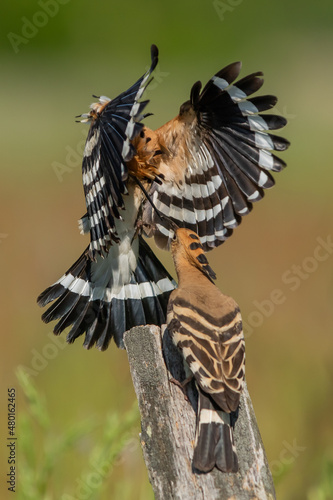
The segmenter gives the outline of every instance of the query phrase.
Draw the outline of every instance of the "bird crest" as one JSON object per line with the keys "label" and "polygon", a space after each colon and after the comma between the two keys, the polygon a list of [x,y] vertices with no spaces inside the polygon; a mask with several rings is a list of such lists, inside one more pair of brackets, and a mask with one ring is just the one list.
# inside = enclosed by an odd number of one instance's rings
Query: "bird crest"
{"label": "bird crest", "polygon": [[216,278],[216,274],[210,266],[202,245],[198,236],[194,231],[184,228],[177,228],[173,227],[174,233],[174,237],[171,245],[173,249],[176,246],[182,246],[185,251],[188,262],[193,265],[197,268],[200,269],[209,280],[213,282]]}

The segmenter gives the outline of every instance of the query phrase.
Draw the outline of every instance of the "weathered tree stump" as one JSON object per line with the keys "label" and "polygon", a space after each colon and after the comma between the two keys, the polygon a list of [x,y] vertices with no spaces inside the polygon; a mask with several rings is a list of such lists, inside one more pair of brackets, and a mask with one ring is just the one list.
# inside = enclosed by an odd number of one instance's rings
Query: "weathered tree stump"
{"label": "weathered tree stump", "polygon": [[272,479],[251,401],[246,385],[241,398],[239,416],[235,426],[235,439],[239,462],[239,473],[223,473],[216,469],[209,473],[198,473],[193,471],[192,466],[193,447],[195,432],[197,401],[196,389],[192,383],[187,386],[187,400],[181,388],[169,381],[172,376],[181,382],[185,378],[182,357],[172,343],[167,330],[160,330],[157,326],[134,327],[125,334],[125,344],[129,360],[131,373],[141,415],[141,443],[150,481],[157,500],[182,500],[193,499],[208,500],[227,499],[231,500],[246,499],[272,500],[276,498]]}

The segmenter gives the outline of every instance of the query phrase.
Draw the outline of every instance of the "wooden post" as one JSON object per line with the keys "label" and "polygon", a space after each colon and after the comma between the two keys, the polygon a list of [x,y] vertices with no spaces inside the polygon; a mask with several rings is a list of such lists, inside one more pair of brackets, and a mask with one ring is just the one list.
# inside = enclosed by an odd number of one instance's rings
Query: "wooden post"
{"label": "wooden post", "polygon": [[276,498],[272,479],[251,401],[246,385],[241,398],[239,416],[235,426],[235,439],[239,462],[239,473],[223,473],[216,469],[209,473],[194,473],[192,469],[192,461],[197,405],[195,389],[191,383],[187,387],[188,401],[179,387],[168,380],[173,377],[180,381],[185,379],[182,357],[172,343],[167,331],[154,326],[134,327],[125,334],[125,342],[134,386],[138,400],[141,417],[141,443],[150,481],[154,491],[156,500],[185,500],[189,499],[212,500],[222,499],[235,500],[251,499],[272,500]]}

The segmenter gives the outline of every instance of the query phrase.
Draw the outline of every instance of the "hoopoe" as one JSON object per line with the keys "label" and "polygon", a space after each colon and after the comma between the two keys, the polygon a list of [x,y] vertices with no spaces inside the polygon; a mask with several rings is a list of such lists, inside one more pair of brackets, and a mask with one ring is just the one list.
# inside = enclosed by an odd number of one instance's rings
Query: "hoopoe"
{"label": "hoopoe", "polygon": [[193,231],[186,229],[179,229],[174,232],[171,249],[179,281],[178,288],[171,292],[167,310],[167,328],[175,345],[179,348],[184,358],[187,371],[194,376],[198,394],[198,411],[193,460],[194,468],[205,473],[216,467],[224,472],[238,472],[238,461],[233,436],[233,426],[236,420],[245,372],[245,347],[240,309],[234,300],[220,292],[212,280],[217,277],[209,265],[199,238]]}
{"label": "hoopoe", "polygon": [[[158,61],[158,49],[153,45],[151,49],[151,67],[133,86],[112,100],[104,96],[92,105],[89,113],[81,115],[81,121],[91,123],[84,151],[82,169],[87,212],[79,221],[80,232],[90,234],[90,244],[78,259],[61,278],[38,297],[38,305],[43,306],[54,301],[41,318],[47,323],[58,319],[53,333],[60,334],[66,327],[71,327],[67,337],[69,343],[85,333],[84,347],[89,348],[96,344],[99,349],[106,349],[112,337],[119,347],[123,347],[123,333],[133,326],[150,323],[160,325],[165,322],[166,306],[170,293],[175,287],[175,282],[155,256],[140,234],[153,237],[160,248],[169,248],[173,232],[163,214],[181,227],[187,227],[198,233],[204,249],[208,250],[223,243],[252,207],[252,203],[262,198],[265,189],[275,184],[270,171],[280,171],[286,164],[270,152],[288,148],[289,142],[266,131],[284,127],[286,121],[283,117],[260,113],[273,107],[277,100],[274,96],[249,97],[263,85],[262,73],[254,73],[233,84],[240,71],[241,63],[232,63],[212,77],[202,91],[200,82],[195,83],[190,94],[190,100],[181,105],[179,114],[172,120],[154,132],[143,125],[143,120],[149,115],[143,113],[148,101],[140,100]],[[154,210],[148,201],[145,192],[158,209]]]}

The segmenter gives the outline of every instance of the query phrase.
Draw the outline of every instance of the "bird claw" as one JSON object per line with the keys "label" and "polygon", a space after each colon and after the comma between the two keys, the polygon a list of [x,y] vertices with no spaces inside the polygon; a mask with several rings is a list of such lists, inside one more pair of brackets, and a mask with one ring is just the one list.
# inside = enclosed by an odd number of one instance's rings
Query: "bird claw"
{"label": "bird claw", "polygon": [[186,393],[186,387],[193,377],[192,373],[189,377],[188,377],[182,382],[179,381],[173,377],[170,378],[169,381],[180,388],[184,395],[185,400],[188,402],[190,402],[190,401]]}

